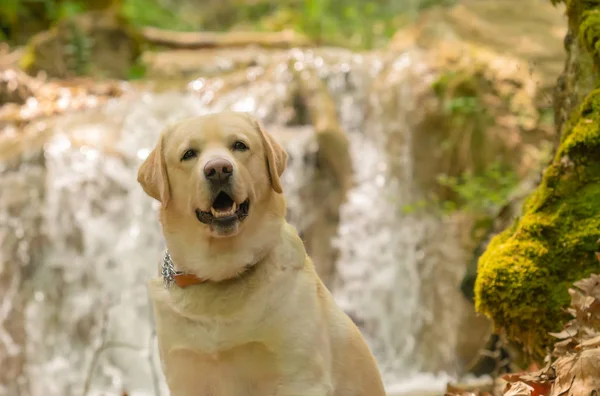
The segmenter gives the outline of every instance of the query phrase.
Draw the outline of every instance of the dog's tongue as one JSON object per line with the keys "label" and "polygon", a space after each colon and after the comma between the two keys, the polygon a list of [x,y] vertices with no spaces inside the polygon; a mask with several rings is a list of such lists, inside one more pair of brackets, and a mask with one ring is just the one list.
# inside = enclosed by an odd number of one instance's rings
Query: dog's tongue
{"label": "dog's tongue", "polygon": [[211,208],[211,214],[216,218],[231,216],[235,213],[237,209],[237,205],[231,198],[227,193],[221,192],[216,198]]}

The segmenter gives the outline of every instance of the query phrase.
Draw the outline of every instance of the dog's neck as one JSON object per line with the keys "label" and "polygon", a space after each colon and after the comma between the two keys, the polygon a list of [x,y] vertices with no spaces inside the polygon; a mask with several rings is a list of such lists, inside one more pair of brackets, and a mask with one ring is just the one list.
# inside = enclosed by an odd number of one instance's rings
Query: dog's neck
{"label": "dog's neck", "polygon": [[272,217],[260,219],[261,226],[258,230],[254,229],[244,231],[245,233],[226,240],[210,240],[182,228],[163,226],[163,233],[174,271],[192,275],[199,279],[197,280],[189,276],[180,278],[185,281],[194,283],[200,280],[204,281],[219,282],[238,277],[247,267],[251,267],[266,257],[281,238],[281,231],[285,219]]}
{"label": "dog's neck", "polygon": [[[202,278],[190,273],[187,273],[183,271],[178,271],[176,265],[173,261],[171,256],[168,250],[166,250],[163,259],[161,270],[163,281],[165,288],[169,288],[174,284],[181,288],[183,288],[208,282],[216,282],[206,278]],[[218,280],[218,283],[226,282],[235,279],[243,278],[245,274],[249,273],[255,269],[259,261],[247,264],[241,271],[231,278]]]}

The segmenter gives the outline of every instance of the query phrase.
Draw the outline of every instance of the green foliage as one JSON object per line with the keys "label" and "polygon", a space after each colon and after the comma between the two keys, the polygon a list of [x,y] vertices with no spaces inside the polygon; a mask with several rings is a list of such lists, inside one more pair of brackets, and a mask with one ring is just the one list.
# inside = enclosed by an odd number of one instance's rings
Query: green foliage
{"label": "green foliage", "polygon": [[426,200],[420,200],[413,203],[402,206],[401,209],[402,214],[411,214],[418,211],[422,209],[426,209],[431,207],[431,203]]}
{"label": "green foliage", "polygon": [[72,1],[64,1],[59,3],[53,2],[55,1],[45,0],[49,8],[49,16],[52,21],[68,20],[83,12],[85,9],[85,4]]}
{"label": "green foliage", "polygon": [[48,29],[57,22],[67,20],[86,10],[88,6],[87,2],[83,0],[1,0],[2,4],[0,7],[0,26],[2,29],[6,40],[18,44],[24,44],[29,37],[39,31]]}
{"label": "green foliage", "polygon": [[[441,75],[434,83],[432,88],[440,100],[441,111],[448,119],[450,129],[462,135],[471,137],[472,143],[476,143],[489,125],[493,122],[493,118],[489,114],[486,107],[482,103],[480,96],[486,90],[481,86],[483,79],[479,72],[464,71],[464,72],[449,71]],[[451,137],[455,138],[455,134],[451,133]]]}
{"label": "green foliage", "polygon": [[417,15],[418,11],[433,5],[448,5],[454,3],[454,0],[415,0],[408,4],[392,0],[224,0],[228,5],[223,5],[217,10],[211,11],[207,6],[207,12],[202,18],[202,27],[211,30],[227,30],[233,28],[256,29],[268,31],[277,31],[285,29],[293,29],[306,35],[318,44],[335,45],[356,48],[373,48],[385,43],[411,17]]}
{"label": "green foliage", "polygon": [[348,0],[343,1],[327,0],[320,1],[304,0],[303,5],[300,9],[292,7],[290,14],[294,16],[290,23],[292,27],[321,43],[330,43],[365,48],[374,47],[392,35],[401,23],[401,18],[396,17],[402,13],[390,3],[378,1]]}
{"label": "green foliage", "polygon": [[156,0],[3,0],[0,9],[0,25],[18,30],[25,23],[30,23],[34,20],[41,22],[40,29],[46,28],[58,20],[64,20],[87,10],[112,7],[134,26],[152,26],[176,30],[227,30],[241,26],[252,29],[269,30],[293,29],[305,34],[320,44],[337,45],[358,48],[372,48],[384,43],[403,25],[420,11],[431,6],[453,4],[455,0],[414,0],[408,6],[404,3],[391,0],[229,0],[207,2],[206,8],[197,15],[188,14],[184,11],[165,7],[163,1]]}
{"label": "green foliage", "polygon": [[[483,222],[488,222],[497,212],[503,206],[509,201],[510,196],[515,190],[519,182],[517,174],[510,168],[496,161],[480,172],[467,171],[458,176],[451,176],[443,174],[438,176],[437,181],[440,185],[447,188],[451,193],[451,199],[443,199],[437,196],[424,199],[404,205],[400,208],[402,214],[410,214],[422,210],[435,211],[441,214],[449,214],[456,211],[464,211],[470,213]],[[475,224],[474,232],[489,224]]]}
{"label": "green foliage", "polygon": [[455,0],[420,0],[414,1],[409,4],[388,0],[373,0],[369,1],[361,0],[303,0],[301,1],[287,1],[288,5],[283,5],[278,12],[288,15],[287,25],[303,33],[321,43],[342,45],[359,48],[374,48],[384,43],[413,16],[423,9],[436,5],[452,5]]}
{"label": "green foliage", "polygon": [[69,69],[74,71],[76,75],[86,75],[89,69],[91,56],[90,57],[90,52],[92,45],[91,39],[74,23],[68,21],[67,23],[69,34],[69,40],[65,47],[65,52],[70,62]]}
{"label": "green foliage", "polygon": [[146,74],[146,70],[145,65],[139,62],[134,63],[129,70],[128,75],[128,80],[138,80],[144,78]]}
{"label": "green foliage", "polygon": [[460,210],[464,210],[479,214],[493,214],[498,208],[506,203],[510,195],[518,184],[518,177],[514,171],[497,162],[491,165],[478,174],[468,170],[458,177],[443,175],[438,176],[438,184],[450,189],[456,197],[455,199],[443,201],[442,204],[446,211]]}
{"label": "green foliage", "polygon": [[0,22],[3,22],[2,25],[8,26],[12,25],[16,23],[19,17],[23,12],[22,8],[22,4],[20,0],[3,0],[0,9]]}
{"label": "green foliage", "polygon": [[151,26],[168,29],[177,30],[191,30],[198,27],[187,21],[187,19],[164,7],[157,0],[123,0],[120,10],[121,15],[134,26]]}
{"label": "green foliage", "polygon": [[86,2],[82,0],[3,0],[0,9],[0,24],[10,28],[37,18],[42,20],[48,24],[71,17],[81,12],[86,9]]}
{"label": "green foliage", "polygon": [[445,110],[448,114],[456,116],[457,115],[474,116],[483,111],[485,111],[485,109],[481,107],[478,97],[474,96],[462,96],[448,99],[444,104],[445,106]]}

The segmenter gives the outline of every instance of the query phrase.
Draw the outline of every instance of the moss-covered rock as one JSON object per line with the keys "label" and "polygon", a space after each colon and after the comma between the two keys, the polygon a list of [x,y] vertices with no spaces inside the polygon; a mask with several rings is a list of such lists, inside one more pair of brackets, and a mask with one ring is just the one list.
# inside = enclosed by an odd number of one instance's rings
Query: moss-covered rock
{"label": "moss-covered rock", "polygon": [[559,330],[568,316],[563,310],[569,303],[568,287],[575,281],[598,271],[599,265],[594,253],[597,249],[596,243],[600,237],[600,90],[594,90],[584,101],[566,125],[560,146],[553,161],[545,172],[541,184],[525,203],[523,216],[511,227],[493,239],[479,262],[479,271],[475,289],[476,293],[476,308],[491,317],[497,326],[505,330],[510,338],[523,344],[533,358],[541,358],[552,341],[547,332]]}
{"label": "moss-covered rock", "polygon": [[569,304],[568,288],[575,281],[597,271],[600,267],[594,253],[598,249],[597,242],[600,237],[600,90],[597,85],[600,62],[600,0],[566,0],[569,22],[569,33],[565,41],[568,58],[555,93],[556,124],[562,131],[561,138],[552,161],[544,173],[540,185],[525,202],[522,216],[510,227],[493,239],[479,261],[478,275],[475,287],[476,309],[493,319],[497,328],[504,330],[510,340],[520,343],[531,358],[541,360],[554,340],[547,332],[560,330],[562,325],[569,317],[564,310]]}
{"label": "moss-covered rock", "polygon": [[437,48],[426,61],[432,65],[433,77],[423,99],[419,98],[419,108],[426,112],[414,138],[414,156],[417,179],[423,190],[435,194],[436,200],[443,202],[445,209],[464,209],[487,216],[494,215],[498,206],[502,205],[519,180],[527,179],[540,173],[542,165],[548,161],[548,146],[556,139],[551,118],[551,110],[539,83],[539,74],[528,70],[527,61],[503,56],[484,48],[461,43],[447,43]]}

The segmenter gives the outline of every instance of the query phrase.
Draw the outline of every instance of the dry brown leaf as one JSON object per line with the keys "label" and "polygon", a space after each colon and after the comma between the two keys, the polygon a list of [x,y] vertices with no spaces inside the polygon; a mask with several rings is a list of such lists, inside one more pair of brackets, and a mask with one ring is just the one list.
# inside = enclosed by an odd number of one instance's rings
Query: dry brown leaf
{"label": "dry brown leaf", "polygon": [[475,393],[469,392],[464,392],[460,393],[445,393],[444,396],[479,396]]}
{"label": "dry brown leaf", "polygon": [[523,382],[517,382],[513,383],[508,391],[504,393],[504,396],[532,396],[533,394],[534,388],[530,386]]}
{"label": "dry brown leaf", "polygon": [[554,396],[566,395],[569,390],[570,390],[574,380],[574,377],[570,375],[571,370],[575,363],[576,359],[576,355],[568,355],[570,356],[565,356],[558,359],[555,364],[555,368],[557,377],[556,378],[552,388],[551,395]]}
{"label": "dry brown leaf", "polygon": [[600,393],[600,348],[586,349],[577,354],[562,357],[557,360],[555,365],[556,369],[556,379],[550,396],[591,396]]}
{"label": "dry brown leaf", "polygon": [[[574,318],[564,326],[562,331],[549,334],[557,339],[551,356],[558,358],[553,364],[535,373],[511,375],[510,378],[504,377],[507,381],[511,382],[515,392],[523,391],[522,386],[517,388],[516,384],[522,383],[532,388],[531,393],[526,395],[537,396],[600,396],[600,275],[595,274],[574,283],[574,287],[570,288],[571,304],[567,310]],[[506,396],[514,393],[505,393]]]}
{"label": "dry brown leaf", "polygon": [[554,348],[553,355],[558,357],[559,356],[564,356],[566,353],[571,352],[576,348],[578,344],[577,341],[572,338],[568,338],[559,342],[555,343]]}
{"label": "dry brown leaf", "polygon": [[[490,392],[481,389],[480,386],[473,386],[465,384],[464,385],[448,383],[446,389],[444,396],[493,396]],[[493,382],[489,384],[493,389]],[[483,387],[486,388],[485,384]]]}
{"label": "dry brown leaf", "polygon": [[580,343],[579,347],[583,349],[593,348],[600,347],[600,335],[599,335],[595,337],[584,341]]}
{"label": "dry brown leaf", "polygon": [[596,299],[600,299],[600,275],[596,274],[592,274],[587,278],[585,278],[574,283],[574,286],[579,289],[587,295]]}
{"label": "dry brown leaf", "polygon": [[586,304],[586,296],[579,290],[572,288],[571,287],[568,291],[571,297],[571,307],[575,310],[576,314],[581,312],[584,308]]}
{"label": "dry brown leaf", "polygon": [[560,339],[564,339],[576,336],[577,334],[577,329],[576,329],[572,327],[568,327],[558,333],[551,333],[553,332],[547,333],[554,337]]}
{"label": "dry brown leaf", "polygon": [[[505,392],[521,390],[523,388],[513,388],[515,384],[522,383],[530,387],[532,392],[527,395],[534,396],[547,396],[549,393],[552,386],[552,382],[555,378],[554,373],[554,369],[549,366],[542,369],[537,372],[531,373],[512,374],[504,376],[503,379],[509,382],[505,388]],[[503,393],[506,395],[511,393]]]}

